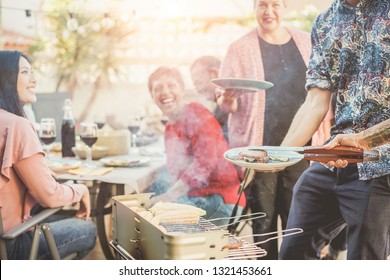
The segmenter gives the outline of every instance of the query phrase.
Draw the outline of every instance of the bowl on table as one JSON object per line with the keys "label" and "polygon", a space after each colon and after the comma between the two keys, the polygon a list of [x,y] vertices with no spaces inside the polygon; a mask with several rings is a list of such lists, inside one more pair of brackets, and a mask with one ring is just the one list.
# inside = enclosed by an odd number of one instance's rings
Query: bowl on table
{"label": "bowl on table", "polygon": [[[108,154],[109,148],[110,147],[104,146],[98,146],[94,145],[93,147],[92,145],[92,159],[94,160],[98,160],[104,157]],[[86,146],[75,146],[77,147],[73,147],[72,150],[80,159],[85,159],[86,157]]]}
{"label": "bowl on table", "polygon": [[62,150],[62,146],[61,142],[55,142],[51,144],[50,147],[50,152],[61,152]]}
{"label": "bowl on table", "polygon": [[120,130],[116,130],[108,131],[109,130],[98,131],[98,139],[95,145],[98,146],[105,146],[109,148],[107,155],[110,156],[122,155],[126,155],[129,153],[130,141],[130,133],[128,129],[124,129]]}

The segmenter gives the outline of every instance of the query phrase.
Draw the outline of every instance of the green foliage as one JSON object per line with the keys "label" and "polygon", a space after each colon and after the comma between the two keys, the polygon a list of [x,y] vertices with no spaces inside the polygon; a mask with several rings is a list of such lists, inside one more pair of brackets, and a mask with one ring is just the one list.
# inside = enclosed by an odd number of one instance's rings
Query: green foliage
{"label": "green foliage", "polygon": [[[295,10],[291,12],[285,20],[289,26],[309,32],[314,21],[319,13],[318,9],[312,5],[307,5],[304,10],[300,11]],[[192,20],[197,23],[196,31],[207,32],[213,25],[220,24],[227,24],[232,23],[237,24],[243,26],[251,27],[256,26],[256,19],[254,14],[251,13],[246,16],[241,18],[220,18],[198,19]]]}
{"label": "green foliage", "polygon": [[[96,88],[105,80],[109,81],[122,80],[128,73],[123,72],[124,66],[133,63],[126,58],[126,54],[133,46],[133,35],[137,30],[135,19],[126,20],[120,15],[120,11],[128,0],[46,0],[42,8],[45,12],[44,32],[29,49],[34,58],[35,68],[43,73],[47,72],[56,77],[57,81],[56,92],[62,85],[72,95],[75,88],[81,84],[94,84]],[[218,24],[229,24],[233,23],[243,26],[256,26],[256,19],[252,13],[242,18],[229,18],[191,19],[195,32],[207,32],[211,26]],[[314,6],[308,6],[302,11],[296,11],[287,18],[288,25],[301,29],[309,31],[314,20],[319,12]],[[92,8],[98,4],[102,4],[106,7],[101,11],[97,11]],[[130,11],[129,16],[132,16]]]}
{"label": "green foliage", "polygon": [[289,24],[289,25],[298,29],[304,30],[310,32],[311,30],[312,25],[314,21],[319,14],[318,10],[315,6],[311,5],[307,5],[304,10],[300,11],[293,11],[286,20]]}

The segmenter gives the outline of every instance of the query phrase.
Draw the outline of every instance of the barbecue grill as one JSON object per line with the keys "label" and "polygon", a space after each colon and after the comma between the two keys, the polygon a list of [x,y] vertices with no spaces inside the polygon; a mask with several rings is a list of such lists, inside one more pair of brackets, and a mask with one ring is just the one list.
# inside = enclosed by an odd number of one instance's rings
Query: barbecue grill
{"label": "barbecue grill", "polygon": [[151,205],[150,199],[151,193],[116,196],[112,198],[113,202],[113,209],[112,213],[113,223],[113,239],[110,243],[115,253],[117,259],[172,260],[176,259],[187,260],[224,259],[254,259],[265,256],[268,253],[263,249],[245,240],[231,234],[226,230],[216,225],[209,221],[202,219],[197,223],[193,224],[167,224],[163,226],[153,224],[133,210],[137,207],[145,207],[147,210]]}

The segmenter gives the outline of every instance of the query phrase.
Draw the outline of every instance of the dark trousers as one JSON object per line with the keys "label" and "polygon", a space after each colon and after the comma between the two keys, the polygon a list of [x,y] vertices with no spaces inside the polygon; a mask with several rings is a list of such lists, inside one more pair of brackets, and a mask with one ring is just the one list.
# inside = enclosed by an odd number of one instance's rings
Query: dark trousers
{"label": "dark trousers", "polygon": [[347,227],[345,227],[336,237],[331,240],[329,245],[331,246],[333,250],[339,251],[346,250],[347,248]]}
{"label": "dark trousers", "polygon": [[371,191],[368,204],[367,211],[364,222],[363,231],[363,247],[362,258],[370,260],[386,260],[390,254],[390,175],[386,175],[372,180],[371,185]]}
{"label": "dark trousers", "polygon": [[319,230],[336,221],[343,219],[348,226],[347,259],[361,259],[362,243],[362,232],[364,216],[366,211],[370,189],[370,181],[365,181],[359,180],[356,164],[352,164],[343,169],[335,169],[332,171],[318,163],[313,163],[302,175],[294,188],[293,197],[288,220],[287,228],[299,228],[303,229],[303,233],[284,238],[282,244],[280,254],[280,259],[314,259],[320,257],[320,252],[309,252],[312,248],[312,240]]}
{"label": "dark trousers", "polygon": [[[282,171],[273,173],[257,173],[252,181],[246,190],[247,206],[251,211],[253,213],[264,212],[267,217],[254,220],[252,226],[253,234],[259,234],[272,232],[277,230],[277,221],[278,215],[280,215],[283,229],[286,227],[292,197],[293,187],[303,171],[307,169],[309,165],[308,161],[303,160],[297,164],[289,167]],[[258,245],[267,251],[267,256],[261,259],[278,259],[278,250],[277,241],[276,239]],[[254,237],[254,242],[260,242],[270,237],[269,235],[265,237]]]}

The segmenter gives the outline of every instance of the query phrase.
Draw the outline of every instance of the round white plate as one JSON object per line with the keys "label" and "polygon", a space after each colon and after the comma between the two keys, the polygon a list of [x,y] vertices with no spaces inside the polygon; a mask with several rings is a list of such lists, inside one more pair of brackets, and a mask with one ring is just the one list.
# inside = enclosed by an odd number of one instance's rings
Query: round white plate
{"label": "round white plate", "polygon": [[129,167],[140,166],[148,164],[151,160],[150,157],[136,157],[132,158],[116,157],[112,157],[110,158],[104,158],[100,159],[100,163],[101,161],[105,166],[114,167]]}
{"label": "round white plate", "polygon": [[253,80],[249,79],[229,78],[220,78],[218,79],[212,79],[210,82],[215,85],[219,87],[221,87],[225,89],[236,89],[248,91],[254,91],[265,90],[270,88],[274,86],[274,84],[270,82],[265,81]]}
{"label": "round white plate", "polygon": [[139,151],[140,155],[150,157],[160,157],[165,156],[165,152],[163,148],[155,147],[143,147],[139,149]]}
{"label": "round white plate", "polygon": [[64,158],[49,158],[51,159],[46,159],[48,166],[53,172],[60,173],[67,172],[68,170],[77,168],[81,165],[81,161],[72,159]]}
{"label": "round white plate", "polygon": [[243,147],[231,149],[224,153],[224,158],[229,161],[236,165],[243,167],[260,171],[279,171],[284,169],[289,166],[293,165],[297,163],[303,159],[304,156],[292,151],[267,151],[268,155],[272,157],[287,158],[289,160],[285,162],[270,160],[266,163],[252,162],[246,162],[248,161],[238,159],[240,152],[249,148],[261,149],[264,147],[258,146],[251,146],[247,147]]}

